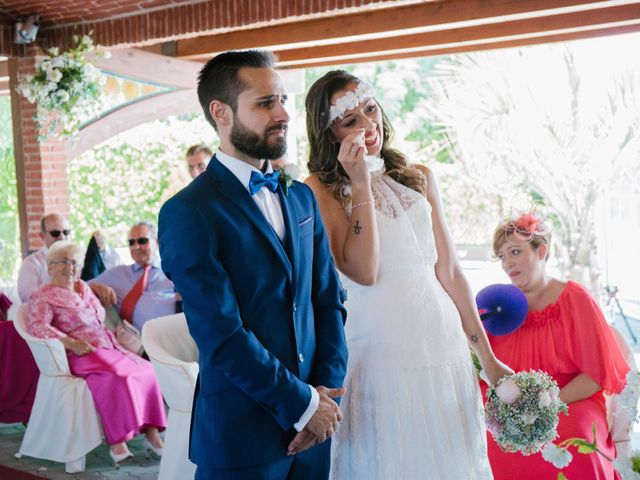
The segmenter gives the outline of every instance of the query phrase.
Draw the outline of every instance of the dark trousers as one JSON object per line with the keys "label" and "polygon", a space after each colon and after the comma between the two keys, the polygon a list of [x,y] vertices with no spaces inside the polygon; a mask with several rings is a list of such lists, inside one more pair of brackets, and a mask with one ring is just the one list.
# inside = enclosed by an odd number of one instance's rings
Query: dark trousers
{"label": "dark trousers", "polygon": [[197,467],[195,480],[327,480],[329,475],[330,461],[330,439],[298,455],[291,456],[270,464],[242,469],[230,469],[226,470]]}

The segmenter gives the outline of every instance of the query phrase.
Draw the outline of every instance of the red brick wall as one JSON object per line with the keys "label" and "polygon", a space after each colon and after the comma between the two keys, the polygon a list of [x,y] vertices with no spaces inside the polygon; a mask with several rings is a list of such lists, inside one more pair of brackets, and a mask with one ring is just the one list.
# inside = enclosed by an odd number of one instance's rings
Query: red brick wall
{"label": "red brick wall", "polygon": [[[14,133],[17,126],[20,131],[20,135],[14,135],[16,158],[16,172],[19,189],[18,193],[21,213],[22,239],[23,251],[30,251],[42,247],[42,242],[38,235],[42,216],[51,213],[69,214],[69,197],[67,175],[67,161],[64,143],[52,139],[39,144],[35,123],[32,118],[35,113],[35,105],[30,104],[21,95],[12,95],[14,123]],[[10,68],[10,81],[13,87],[17,76],[34,73],[37,60],[35,48],[31,47],[28,52],[30,55],[16,59],[16,69]]]}
{"label": "red brick wall", "polygon": [[[94,31],[94,42],[105,46],[150,44],[174,39],[194,37],[198,34],[220,32],[230,28],[295,20],[305,16],[323,16],[334,15],[338,11],[376,4],[397,3],[393,0],[192,0],[185,1],[169,0],[105,0],[90,2],[80,2],[73,0],[30,2],[28,8],[20,0],[7,0],[2,9],[14,18],[31,13],[40,13],[41,25],[37,41],[44,47],[54,46],[69,47],[73,34],[82,34]],[[0,55],[19,55],[0,25]]]}

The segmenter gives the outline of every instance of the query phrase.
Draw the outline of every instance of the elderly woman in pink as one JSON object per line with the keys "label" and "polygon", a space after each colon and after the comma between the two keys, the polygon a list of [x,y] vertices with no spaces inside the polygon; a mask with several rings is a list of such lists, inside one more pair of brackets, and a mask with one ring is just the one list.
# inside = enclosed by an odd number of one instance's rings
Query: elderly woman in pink
{"label": "elderly woman in pink", "polygon": [[163,443],[158,431],[166,426],[164,405],[151,363],[121,348],[113,335],[103,324],[105,311],[86,283],[79,279],[84,253],[82,248],[68,241],[60,241],[51,246],[47,255],[48,269],[51,280],[34,293],[30,302],[28,329],[31,334],[43,338],[58,338],[66,348],[70,369],[73,374],[86,379],[100,417],[112,460],[116,464],[132,456],[126,442],[141,432],[145,433],[144,445],[147,452],[162,455]]}

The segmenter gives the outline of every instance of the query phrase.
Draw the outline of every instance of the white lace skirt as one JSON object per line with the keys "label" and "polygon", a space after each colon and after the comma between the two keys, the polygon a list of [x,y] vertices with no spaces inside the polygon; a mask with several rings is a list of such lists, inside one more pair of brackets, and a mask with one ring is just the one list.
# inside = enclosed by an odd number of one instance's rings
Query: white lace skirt
{"label": "white lace skirt", "polygon": [[347,392],[341,403],[344,419],[335,435],[332,445],[332,480],[385,480],[394,479],[411,480],[415,479],[444,480],[483,480],[492,478],[486,452],[485,432],[479,390],[470,361],[463,360],[459,363],[421,368],[387,369],[371,369],[364,365],[353,365],[346,383]]}
{"label": "white lace skirt", "polygon": [[418,275],[385,275],[374,287],[360,287],[345,279],[350,297],[346,305],[348,312],[346,330],[349,353],[348,373],[345,382],[347,390],[341,404],[344,418],[332,442],[332,480],[487,480],[492,478],[486,451],[486,437],[480,393],[468,346],[455,305],[437,281],[433,272],[422,269]]}

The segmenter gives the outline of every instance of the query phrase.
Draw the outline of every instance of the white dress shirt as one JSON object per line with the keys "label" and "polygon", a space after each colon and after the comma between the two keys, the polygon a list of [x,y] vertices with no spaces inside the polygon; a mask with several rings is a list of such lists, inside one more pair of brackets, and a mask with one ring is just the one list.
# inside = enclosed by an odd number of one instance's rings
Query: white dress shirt
{"label": "white dress shirt", "polygon": [[48,250],[46,246],[29,255],[24,259],[19,271],[17,283],[19,296],[23,304],[30,300],[31,295],[45,283],[49,283],[50,279],[48,272],[46,257]]}
{"label": "white dress shirt", "polygon": [[[267,188],[262,188],[252,196],[252,197],[259,208],[278,236],[281,241],[284,239],[285,227],[281,204],[278,195]],[[251,174],[254,171],[263,174],[273,173],[273,168],[268,160],[266,171],[262,172],[246,162],[236,159],[218,150],[216,157],[222,164],[234,174],[246,189],[250,193],[249,185]]]}
{"label": "white dress shirt", "polygon": [[[267,188],[263,187],[251,197],[259,208],[282,242],[284,238],[285,227],[281,204],[278,195]],[[219,150],[216,153],[217,160],[231,172],[242,184],[250,196],[249,189],[249,183],[252,170],[264,174],[274,172],[271,163],[267,161],[265,172],[261,172],[250,164],[232,157]],[[307,408],[294,427],[298,431],[302,431],[317,409],[319,404],[319,395],[315,388],[309,385],[311,393],[311,400]]]}

